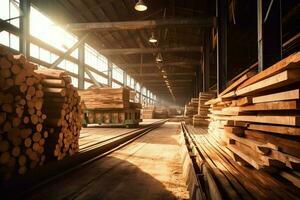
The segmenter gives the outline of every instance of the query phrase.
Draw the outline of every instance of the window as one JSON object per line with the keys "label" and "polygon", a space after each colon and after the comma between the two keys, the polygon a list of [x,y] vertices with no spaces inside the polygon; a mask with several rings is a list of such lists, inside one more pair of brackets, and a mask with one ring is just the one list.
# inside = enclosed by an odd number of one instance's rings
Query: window
{"label": "window", "polygon": [[[68,33],[57,25],[47,17],[33,7],[31,7],[30,16],[30,34],[35,37],[52,46],[55,48],[64,52],[72,46],[77,42],[77,38],[75,35]],[[78,56],[78,52],[76,49],[72,54],[73,57],[77,58]]]}
{"label": "window", "polygon": [[90,46],[86,44],[85,45],[85,63],[95,69],[105,74],[108,74],[108,62],[107,58],[102,55]]}
{"label": "window", "polygon": [[85,81],[84,84],[84,89],[88,89],[89,87],[93,85],[92,83],[88,82]]}
{"label": "window", "polygon": [[[0,18],[4,20],[6,20],[20,16],[19,7],[19,0],[1,0],[0,13]],[[19,27],[19,19],[17,18],[15,19],[10,20],[7,22],[17,27]]]}
{"label": "window", "polygon": [[123,87],[119,84],[115,82],[112,82],[112,88],[120,88]]}
{"label": "window", "polygon": [[78,88],[78,79],[74,77],[71,76],[72,85],[77,88]]}
{"label": "window", "polygon": [[0,34],[0,44],[1,44],[16,50],[19,51],[19,37],[13,34],[6,31],[1,31]]}
{"label": "window", "polygon": [[122,79],[124,79],[123,74],[124,73],[122,69],[121,69],[117,66],[114,64],[113,63],[112,73],[112,77],[113,79],[118,81],[122,83],[123,83],[124,80]]}
{"label": "window", "polygon": [[100,83],[107,85],[108,83],[108,82],[107,78],[106,78],[91,71],[91,73],[96,80]]}

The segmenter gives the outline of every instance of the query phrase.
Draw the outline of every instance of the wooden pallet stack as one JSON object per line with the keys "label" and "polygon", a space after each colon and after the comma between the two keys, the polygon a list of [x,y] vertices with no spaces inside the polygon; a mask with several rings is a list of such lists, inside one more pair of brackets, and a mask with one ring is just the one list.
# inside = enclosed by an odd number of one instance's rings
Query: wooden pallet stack
{"label": "wooden pallet stack", "polygon": [[205,101],[206,102],[211,99],[215,97],[215,93],[213,92],[200,92],[199,95],[198,109],[198,113],[197,114],[193,116],[193,125],[196,126],[208,126],[209,122],[208,119],[209,109],[209,105],[205,105]]}
{"label": "wooden pallet stack", "polygon": [[[225,145],[229,153],[236,161],[250,165],[257,169],[282,169],[277,173],[300,187],[300,176],[296,171],[300,169],[300,108],[299,104],[300,94],[300,51],[288,57],[259,73],[255,75],[252,71],[245,74],[233,83],[215,99],[206,102],[211,108],[209,131],[210,135],[219,141],[220,144]],[[287,173],[286,169],[292,170]]]}
{"label": "wooden pallet stack", "polygon": [[199,99],[197,98],[191,98],[191,100],[186,106],[185,104],[184,115],[185,123],[188,124],[192,124],[193,122],[193,116],[197,114],[198,112],[198,107]]}
{"label": "wooden pallet stack", "polygon": [[79,145],[78,143],[81,126],[81,116],[80,97],[77,91],[71,83],[71,79],[65,71],[59,70],[43,69],[35,70],[35,72],[43,77],[41,82],[43,86],[44,98],[44,105],[42,110],[46,115],[47,117],[44,123],[45,125],[45,129],[50,133],[46,145],[47,158],[53,157],[56,159],[60,160],[68,155],[72,155],[79,150]]}
{"label": "wooden pallet stack", "polygon": [[[51,87],[46,87],[50,84],[43,74],[37,73],[37,66],[27,61],[23,55],[14,55],[2,48],[0,50],[0,133],[0,179],[5,180],[10,178],[16,174],[23,174],[27,171],[43,164],[48,158],[46,152],[52,151],[54,154],[54,149],[49,149],[49,143],[53,143],[50,139],[54,134],[61,135],[64,146],[68,141],[66,134],[79,134],[80,125],[75,129],[70,126],[75,126],[74,121],[77,113],[71,112],[66,109],[59,110],[54,106],[56,99],[59,99],[57,94],[62,94]],[[60,111],[70,116],[68,121],[70,129],[63,127],[56,133],[49,125],[49,121],[59,118]],[[57,113],[57,117],[53,114],[47,113],[50,107]],[[70,105],[75,104],[68,96],[64,97]],[[75,146],[76,141],[69,145],[74,146],[74,153],[76,150]],[[66,95],[74,90],[70,88]]]}
{"label": "wooden pallet stack", "polygon": [[86,90],[80,90],[79,93],[87,108],[88,109],[103,108],[101,109],[108,108],[129,108],[130,93],[129,89],[125,88],[108,88],[92,87]]}

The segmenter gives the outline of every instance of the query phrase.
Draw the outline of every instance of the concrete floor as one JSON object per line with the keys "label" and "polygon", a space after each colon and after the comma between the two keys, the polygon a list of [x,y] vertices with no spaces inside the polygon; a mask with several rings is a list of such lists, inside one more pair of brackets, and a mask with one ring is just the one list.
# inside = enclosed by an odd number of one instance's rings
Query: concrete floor
{"label": "concrete floor", "polygon": [[188,199],[188,194],[182,172],[180,153],[179,139],[180,123],[176,122],[168,122],[159,128],[152,131],[122,149],[118,150],[106,157],[90,164],[59,179],[36,192],[34,196],[27,197],[30,199],[85,199],[116,199],[121,200],[142,199],[144,200],[149,199]]}

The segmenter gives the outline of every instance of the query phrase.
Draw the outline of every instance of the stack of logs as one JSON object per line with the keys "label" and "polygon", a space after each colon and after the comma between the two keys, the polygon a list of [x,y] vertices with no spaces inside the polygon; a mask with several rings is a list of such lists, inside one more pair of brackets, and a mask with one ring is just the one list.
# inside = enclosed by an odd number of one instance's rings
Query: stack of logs
{"label": "stack of logs", "polygon": [[40,69],[35,71],[36,73],[43,76],[43,78],[41,82],[43,86],[44,96],[44,105],[42,111],[46,114],[47,118],[44,123],[46,124],[45,129],[50,133],[54,132],[56,134],[50,134],[46,144],[47,159],[48,158],[56,157],[59,161],[68,155],[72,155],[78,151],[79,147],[78,140],[81,127],[81,116],[80,97],[77,91],[71,83],[71,79],[65,71],[59,70]]}
{"label": "stack of logs", "polygon": [[[46,87],[48,79],[45,79],[45,73],[36,73],[39,71],[35,65],[27,61],[23,55],[13,55],[4,49],[0,48],[0,134],[0,179],[5,180],[9,179],[16,174],[24,174],[27,170],[35,168],[39,165],[43,165],[47,158],[47,152],[55,154],[55,149],[50,148],[52,142],[59,143],[58,141],[51,141],[51,138],[58,134],[63,140],[62,144],[66,149],[68,153],[74,153],[78,148],[78,144],[75,139],[69,140],[66,136],[72,134],[79,135],[80,124],[75,127],[74,123],[81,110],[60,110],[56,109],[52,116],[48,113],[49,107],[47,106],[53,105],[54,98],[50,94],[57,93],[50,90]],[[73,126],[74,128],[62,126],[58,129],[51,125],[48,125],[51,120],[58,118],[62,111],[69,115],[69,122],[74,121],[68,126]],[[71,96],[66,96],[65,101],[74,105],[80,101],[78,99],[70,101]],[[60,154],[59,159],[63,157]]]}
{"label": "stack of logs", "polygon": [[206,102],[211,108],[209,131],[210,135],[216,139],[221,145],[225,145],[229,153],[235,160],[252,166],[257,169],[282,169],[277,173],[300,188],[300,176],[297,172],[300,168],[300,121],[299,112],[300,108],[299,104],[300,94],[299,84],[300,80],[300,51],[290,56],[259,73],[255,75],[251,72],[245,74],[233,83],[215,99]]}
{"label": "stack of logs", "polygon": [[194,115],[193,118],[193,125],[196,126],[205,126],[207,127],[209,123],[208,119],[209,109],[209,105],[205,105],[205,101],[206,102],[211,99],[215,97],[215,92],[200,92],[199,95],[198,110],[198,114]]}
{"label": "stack of logs", "polygon": [[198,112],[198,105],[199,99],[197,98],[191,98],[191,101],[186,105],[185,106],[184,115],[184,119],[186,124],[192,124],[193,122],[193,116],[197,114]]}

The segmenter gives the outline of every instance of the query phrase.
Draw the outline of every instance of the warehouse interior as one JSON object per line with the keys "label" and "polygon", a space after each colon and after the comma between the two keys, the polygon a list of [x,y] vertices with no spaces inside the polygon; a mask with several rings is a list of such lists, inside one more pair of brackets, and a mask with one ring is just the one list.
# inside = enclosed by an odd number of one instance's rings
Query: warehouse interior
{"label": "warehouse interior", "polygon": [[300,1],[293,0],[120,0],[0,0],[0,192],[5,199],[233,199],[300,199]]}

